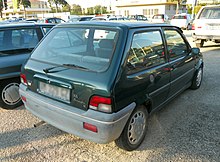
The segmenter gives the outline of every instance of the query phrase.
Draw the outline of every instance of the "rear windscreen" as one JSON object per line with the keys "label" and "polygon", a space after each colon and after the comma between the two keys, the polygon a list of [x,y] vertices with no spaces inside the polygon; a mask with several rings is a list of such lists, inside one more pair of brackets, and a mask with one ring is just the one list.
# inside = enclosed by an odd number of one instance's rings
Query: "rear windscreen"
{"label": "rear windscreen", "polygon": [[153,19],[164,19],[164,15],[154,15]]}
{"label": "rear windscreen", "polygon": [[186,16],[180,15],[178,16],[174,16],[173,19],[186,19]]}
{"label": "rear windscreen", "polygon": [[220,8],[204,8],[201,13],[199,17],[199,19],[220,19]]}
{"label": "rear windscreen", "polygon": [[56,28],[50,32],[40,45],[36,49],[33,53],[31,57],[33,59],[59,65],[73,65],[67,67],[81,67],[81,69],[84,69],[98,72],[106,70],[109,66],[112,57],[114,52],[115,46],[117,44],[118,32],[117,30],[97,28],[81,28],[75,27],[73,28]]}

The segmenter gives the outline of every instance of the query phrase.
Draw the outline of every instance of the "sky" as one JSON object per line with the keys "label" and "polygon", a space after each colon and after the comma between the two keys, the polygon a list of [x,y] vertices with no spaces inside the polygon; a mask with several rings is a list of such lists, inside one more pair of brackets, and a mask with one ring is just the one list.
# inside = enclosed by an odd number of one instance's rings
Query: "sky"
{"label": "sky", "polygon": [[70,4],[78,4],[82,7],[86,7],[84,8],[88,7],[92,7],[96,5],[108,6],[110,5],[110,1],[112,0],[65,0]]}

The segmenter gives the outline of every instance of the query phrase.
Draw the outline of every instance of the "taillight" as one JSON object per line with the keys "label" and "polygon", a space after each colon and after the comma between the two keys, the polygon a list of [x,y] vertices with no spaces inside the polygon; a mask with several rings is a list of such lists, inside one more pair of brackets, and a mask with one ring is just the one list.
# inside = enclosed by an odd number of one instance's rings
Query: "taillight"
{"label": "taillight", "polygon": [[20,76],[21,83],[24,83],[22,84],[27,85],[27,82],[26,75],[21,73]]}
{"label": "taillight", "polygon": [[49,21],[47,20],[45,20],[45,23],[49,23]]}
{"label": "taillight", "polygon": [[192,24],[192,30],[195,30],[195,24]]}
{"label": "taillight", "polygon": [[112,112],[112,99],[110,98],[98,96],[92,96],[89,103],[89,108],[92,109],[100,111],[109,113]]}
{"label": "taillight", "polygon": [[184,19],[187,19],[187,16],[184,16]]}

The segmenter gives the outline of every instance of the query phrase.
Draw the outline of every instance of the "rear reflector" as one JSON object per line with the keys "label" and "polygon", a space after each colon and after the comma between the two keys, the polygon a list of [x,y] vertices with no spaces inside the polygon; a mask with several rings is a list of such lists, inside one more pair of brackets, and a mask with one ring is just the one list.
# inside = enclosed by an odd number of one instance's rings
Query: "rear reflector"
{"label": "rear reflector", "polygon": [[98,131],[97,127],[91,124],[84,122],[83,123],[83,128],[91,131],[97,133]]}
{"label": "rear reflector", "polygon": [[22,101],[25,102],[27,101],[26,98],[27,97],[21,96]]}

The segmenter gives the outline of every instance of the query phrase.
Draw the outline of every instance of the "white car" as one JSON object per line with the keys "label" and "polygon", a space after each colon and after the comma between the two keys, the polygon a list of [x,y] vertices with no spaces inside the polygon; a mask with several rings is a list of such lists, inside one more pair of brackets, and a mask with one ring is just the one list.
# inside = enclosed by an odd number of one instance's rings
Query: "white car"
{"label": "white car", "polygon": [[165,14],[157,14],[153,16],[151,20],[152,23],[167,23],[168,25],[169,21],[169,17]]}
{"label": "white car", "polygon": [[193,21],[193,26],[194,32],[193,30],[192,36],[197,47],[203,47],[205,41],[212,41],[216,43],[220,43],[220,5],[213,5],[211,6],[206,6],[202,7],[195,18],[194,23]]}
{"label": "white car", "polygon": [[182,29],[190,29],[191,15],[189,14],[183,13],[181,14],[177,14],[173,16],[170,22],[171,25],[177,26],[181,28]]}

